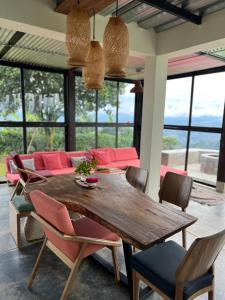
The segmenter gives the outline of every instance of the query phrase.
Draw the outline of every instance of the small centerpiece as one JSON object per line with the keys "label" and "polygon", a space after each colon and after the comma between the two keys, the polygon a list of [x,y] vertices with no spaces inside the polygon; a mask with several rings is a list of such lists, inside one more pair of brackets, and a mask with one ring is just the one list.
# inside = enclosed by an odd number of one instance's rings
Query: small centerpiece
{"label": "small centerpiece", "polygon": [[86,177],[86,182],[89,187],[95,187],[98,181],[98,178],[94,177],[88,177],[87,179]]}
{"label": "small centerpiece", "polygon": [[81,181],[86,182],[87,177],[90,176],[91,172],[95,170],[97,164],[95,159],[94,158],[89,151],[85,155],[85,159],[82,161],[81,162],[75,170],[75,173],[80,175],[80,179]]}

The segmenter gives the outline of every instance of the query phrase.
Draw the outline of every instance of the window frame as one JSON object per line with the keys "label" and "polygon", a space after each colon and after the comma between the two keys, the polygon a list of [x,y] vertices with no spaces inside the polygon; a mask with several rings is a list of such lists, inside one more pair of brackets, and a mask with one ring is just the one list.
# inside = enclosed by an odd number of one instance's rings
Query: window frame
{"label": "window frame", "polygon": [[[5,66],[14,68],[18,68],[20,71],[20,85],[21,89],[22,111],[22,121],[0,121],[0,128],[4,127],[8,127],[12,128],[16,127],[22,129],[23,137],[22,143],[25,155],[27,152],[27,128],[38,128],[45,127],[60,128],[64,128],[65,132],[65,146],[64,144],[65,151],[76,151],[75,142],[76,127],[95,127],[96,137],[96,147],[97,145],[97,127],[116,127],[116,147],[118,143],[118,127],[133,127],[133,145],[135,144],[135,140],[139,138],[135,136],[135,125],[136,103],[136,97],[135,95],[134,114],[134,123],[97,123],[97,122],[89,124],[87,123],[75,122],[75,109],[76,97],[74,89],[75,85],[75,76],[81,76],[81,72],[76,71],[57,68],[53,68],[37,66],[33,66],[23,63],[18,63],[2,61],[0,63],[0,67]],[[30,70],[62,74],[64,78],[63,80],[64,108],[64,122],[34,122],[26,121],[26,116],[24,76],[24,70]],[[122,79],[109,78],[105,78],[105,80],[114,81],[118,82],[117,87],[121,81],[122,82],[134,84],[134,80]],[[118,105],[117,107],[117,122],[118,120]],[[118,98],[117,101],[118,104]]]}
{"label": "window frame", "polygon": [[[98,91],[96,91],[95,96],[95,122],[76,122],[76,118],[74,123],[75,125],[75,140],[74,142],[75,152],[77,148],[76,145],[76,128],[83,127],[88,127],[95,128],[95,148],[99,148],[98,139],[98,127],[102,127],[104,128],[111,127],[115,128],[116,133],[115,140],[115,146],[117,149],[118,145],[118,128],[120,127],[124,127],[133,128],[133,137],[132,146],[134,146],[135,140],[134,142],[135,133],[134,135],[135,127],[135,114],[136,98],[134,95],[134,118],[132,123],[124,123],[118,122],[119,106],[119,83],[121,82],[125,83],[134,84],[133,80],[124,79],[108,78],[104,78],[106,79],[104,80],[117,82],[117,96],[116,117],[116,122],[111,123],[109,122],[98,122],[98,102],[99,98],[98,95]],[[81,76],[81,74],[80,73],[76,73],[74,80],[75,82],[77,76]],[[75,102],[75,116],[76,114],[76,100]],[[75,100],[76,98],[76,92],[75,94]]]}
{"label": "window frame", "polygon": [[[188,158],[190,146],[190,142],[191,132],[197,132],[204,133],[202,132],[213,133],[218,133],[221,135],[221,139],[222,141],[223,125],[222,123],[221,127],[211,127],[195,126],[191,124],[192,120],[193,103],[194,95],[194,91],[195,79],[197,76],[218,73],[225,72],[225,67],[220,67],[218,68],[214,68],[206,70],[191,72],[175,75],[171,75],[167,77],[167,80],[171,80],[183,78],[187,77],[191,77],[192,79],[191,88],[190,103],[189,116],[188,125],[178,125],[164,124],[164,129],[172,130],[176,130],[187,131],[187,139],[185,157],[185,161],[184,170],[186,170],[187,172],[188,166]],[[199,180],[195,180],[195,182],[201,183],[212,187],[215,187],[215,185],[203,182]],[[217,174],[217,177],[221,167],[219,163]],[[221,150],[220,152],[219,150],[219,161],[222,154]],[[224,110],[225,112],[225,100],[224,102]],[[224,112],[223,113],[223,119],[224,117]]]}

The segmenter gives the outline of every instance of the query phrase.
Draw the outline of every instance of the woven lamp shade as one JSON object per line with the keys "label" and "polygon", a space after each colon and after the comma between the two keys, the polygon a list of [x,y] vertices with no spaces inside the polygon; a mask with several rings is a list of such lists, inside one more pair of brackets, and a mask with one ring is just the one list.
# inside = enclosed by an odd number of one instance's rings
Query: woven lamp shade
{"label": "woven lamp shade", "polygon": [[91,30],[90,19],[88,13],[85,9],[72,5],[70,12],[67,17],[67,21],[66,44],[67,46],[69,57],[67,64],[76,67],[81,67],[86,65],[87,57],[88,56],[91,37]]}
{"label": "woven lamp shade", "polygon": [[104,35],[103,46],[105,59],[106,69],[106,75],[114,77],[125,77],[125,73],[123,69],[126,67],[128,59],[129,53],[129,35],[128,30],[126,25],[118,15],[117,17],[111,17],[105,29]]}
{"label": "woven lamp shade", "polygon": [[83,68],[83,78],[85,82],[86,87],[90,89],[98,90],[102,88],[104,79],[105,72],[104,55],[103,50],[99,42],[97,41],[91,41],[90,45],[90,49],[87,61],[87,65]]}

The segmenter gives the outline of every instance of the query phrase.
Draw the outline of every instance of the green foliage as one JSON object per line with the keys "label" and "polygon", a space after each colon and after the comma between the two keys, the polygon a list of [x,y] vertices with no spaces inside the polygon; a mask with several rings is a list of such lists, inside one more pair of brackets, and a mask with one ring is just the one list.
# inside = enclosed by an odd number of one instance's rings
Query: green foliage
{"label": "green foliage", "polygon": [[116,133],[115,128],[109,128],[111,127],[105,128],[103,127],[98,129],[98,143],[99,147],[115,147]]}
{"label": "green foliage", "polygon": [[82,176],[86,177],[89,176],[91,171],[96,168],[96,164],[97,165],[95,160],[85,160],[83,161],[82,161],[76,169],[75,172],[81,175]]}
{"label": "green foliage", "polygon": [[163,150],[169,150],[176,149],[179,144],[176,138],[177,137],[167,136],[165,137],[163,137]]}
{"label": "green foliage", "polygon": [[76,129],[76,148],[78,151],[89,150],[87,149],[95,148],[95,128],[89,127],[81,127]]}

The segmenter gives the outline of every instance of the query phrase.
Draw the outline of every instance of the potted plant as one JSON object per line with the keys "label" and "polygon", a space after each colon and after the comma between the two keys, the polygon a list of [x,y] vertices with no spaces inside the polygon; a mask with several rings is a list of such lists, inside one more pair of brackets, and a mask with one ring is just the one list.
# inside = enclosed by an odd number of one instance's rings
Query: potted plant
{"label": "potted plant", "polygon": [[86,179],[96,167],[97,164],[95,159],[88,153],[85,156],[85,158],[78,166],[75,170],[75,173],[79,174],[81,176],[80,180],[82,181],[86,181]]}

